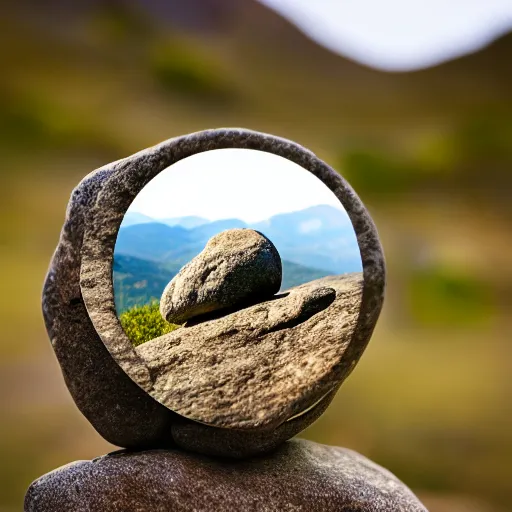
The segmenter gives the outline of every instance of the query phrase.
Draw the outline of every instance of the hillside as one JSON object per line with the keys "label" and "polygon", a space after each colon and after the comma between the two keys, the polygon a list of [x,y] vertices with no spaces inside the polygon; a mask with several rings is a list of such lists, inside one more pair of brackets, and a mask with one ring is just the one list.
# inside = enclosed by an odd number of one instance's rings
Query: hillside
{"label": "hillside", "polygon": [[[172,262],[183,265],[202,250],[209,239],[214,235],[227,229],[240,228],[250,228],[261,232],[275,244],[283,259],[312,268],[322,268],[333,273],[343,273],[361,270],[360,254],[353,228],[347,216],[335,208],[327,205],[318,205],[299,211],[276,215],[265,221],[250,224],[234,218],[208,222],[189,229],[179,224],[168,225],[166,220],[157,220],[146,217],[140,219],[139,223],[132,224],[138,218],[128,213],[129,219],[128,225],[123,222],[119,232],[115,248],[116,254],[129,255],[138,258],[163,262]],[[185,225],[189,225],[189,217],[182,220]]]}
{"label": "hillside", "polygon": [[[248,224],[238,219],[226,219],[209,222],[197,217],[156,220],[138,213],[128,212],[119,231],[115,248],[114,267],[114,282],[116,305],[119,313],[130,306],[145,304],[154,299],[159,299],[166,285],[182,267],[201,251],[212,236],[227,229],[238,228],[252,228],[265,234],[276,246],[283,261],[283,290],[327,275],[361,271],[361,263],[358,246],[352,226],[347,216],[332,206],[318,205],[298,211],[279,214],[261,222]],[[187,228],[192,224],[196,227]]]}
{"label": "hillside", "polygon": [[[91,458],[112,450],[76,409],[58,371],[40,313],[41,284],[58,240],[69,195],[78,182],[92,170],[173,136],[213,127],[242,126],[289,138],[305,145],[346,177],[368,207],[382,239],[388,269],[385,308],[364,358],[327,412],[304,436],[319,442],[356,449],[391,470],[422,495],[431,512],[509,511],[512,489],[504,471],[512,458],[512,415],[508,414],[512,352],[512,268],[510,264],[512,164],[512,35],[505,36],[476,53],[415,73],[386,73],[372,70],[319,47],[286,21],[253,0],[24,0],[2,3],[0,22],[0,200],[3,282],[1,309],[5,317],[0,343],[3,415],[0,445],[0,510],[20,511],[28,484],[40,475],[71,461]],[[80,443],[69,433],[79,432]]]}
{"label": "hillside", "polygon": [[116,255],[114,260],[113,275],[114,294],[116,307],[118,314],[134,306],[148,304],[155,299],[159,300],[165,287],[172,278],[179,270],[181,266],[172,264],[164,265],[156,262],[124,255]]}
{"label": "hillside", "polygon": [[[101,153],[101,162],[117,159],[165,138],[213,126],[244,126],[281,135],[306,144],[339,167],[363,196],[384,184],[392,188],[406,176],[401,192],[422,192],[434,187],[450,197],[454,193],[484,202],[489,209],[496,204],[487,198],[494,192],[500,200],[499,207],[512,211],[504,191],[510,186],[509,162],[512,137],[512,75],[508,58],[512,49],[512,35],[506,35],[479,52],[428,69],[409,73],[384,73],[358,64],[317,45],[289,22],[256,1],[195,0],[191,3],[127,0],[68,3],[58,0],[42,3],[26,0],[5,6],[8,15],[0,20],[0,45],[11,50],[1,55],[0,143],[7,157],[19,141],[34,148],[58,145],[62,149]],[[459,180],[469,173],[472,180]],[[406,161],[405,167],[396,163]]]}
{"label": "hillside", "polygon": [[[3,80],[8,83],[21,72],[19,58],[33,60],[32,74],[45,74],[36,63],[46,49],[57,55],[67,53],[72,49],[78,51],[75,71],[80,72],[93,56],[98,69],[89,70],[102,74],[117,73],[130,79],[130,83],[150,93],[152,80],[175,93],[183,93],[183,85],[188,85],[194,95],[220,100],[224,92],[234,96],[238,108],[234,112],[229,103],[222,106],[226,118],[234,121],[241,116],[246,120],[248,114],[256,126],[261,125],[258,109],[266,113],[265,120],[281,124],[281,129],[301,140],[301,124],[306,122],[318,130],[317,140],[324,146],[340,142],[338,135],[363,131],[395,137],[397,130],[403,132],[420,112],[428,116],[429,124],[461,115],[470,107],[469,114],[480,106],[502,102],[510,103],[509,95],[512,79],[507,63],[512,45],[512,35],[505,36],[481,51],[432,68],[410,73],[383,73],[349,60],[314,43],[293,25],[254,0],[241,0],[233,3],[222,0],[195,0],[185,4],[177,0],[169,2],[122,0],[115,2],[115,9],[102,1],[70,3],[54,0],[43,4],[26,0],[6,7],[11,13],[10,26],[5,28],[0,40],[6,44],[15,26],[25,37],[23,47],[14,48],[5,63],[15,76]],[[97,54],[97,45],[106,42],[111,43],[102,55]],[[185,30],[194,32],[194,43],[183,34]],[[132,75],[134,68],[142,72],[137,82]],[[59,67],[63,62],[53,58],[52,67]],[[200,65],[204,71],[191,70],[190,65]],[[131,57],[127,60],[123,54],[128,49]],[[163,120],[154,119],[160,127]],[[116,100],[107,109],[115,107]]]}

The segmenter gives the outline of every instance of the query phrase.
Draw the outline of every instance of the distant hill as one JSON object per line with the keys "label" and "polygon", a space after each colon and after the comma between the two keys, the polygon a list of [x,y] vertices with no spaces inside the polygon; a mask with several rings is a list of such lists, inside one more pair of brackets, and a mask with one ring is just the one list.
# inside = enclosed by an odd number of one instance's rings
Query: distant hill
{"label": "distant hill", "polygon": [[180,226],[187,229],[192,229],[211,222],[207,219],[202,217],[196,216],[183,216],[185,217],[180,217],[164,219],[158,221],[166,224],[170,226]]}
{"label": "distant hill", "polygon": [[281,214],[275,216],[266,221],[257,223],[250,226],[266,235],[275,244],[283,258],[295,263],[309,267],[320,268],[333,273],[361,271],[361,259],[354,231],[351,223],[347,216],[335,208],[327,205],[318,205],[296,212]]}
{"label": "distant hill", "polygon": [[127,211],[124,217],[121,227],[126,227],[139,224],[152,223],[156,223],[165,224],[169,226],[179,226],[189,230],[211,222],[208,219],[197,216],[187,216],[159,219],[134,211]]}
{"label": "distant hill", "polygon": [[121,254],[143,259],[164,262],[175,258],[177,254],[185,249],[188,254],[195,249],[194,240],[191,230],[188,230],[180,226],[172,226],[152,221],[154,222],[138,224],[120,228],[117,239],[115,250],[116,254]]}
{"label": "distant hill", "polygon": [[200,227],[192,231],[192,235],[196,240],[202,244],[205,244],[210,238],[216,234],[228,229],[241,228],[246,228],[250,226],[244,222],[235,218],[230,219],[225,219],[211,222]]}
{"label": "distant hill", "polygon": [[293,287],[330,275],[323,270],[304,266],[285,260],[282,261],[283,269],[283,277],[281,289],[283,291]]}
{"label": "distant hill", "polygon": [[122,223],[121,228],[139,224],[150,223],[155,221],[152,218],[138,212],[126,212]]}
{"label": "distant hill", "polygon": [[120,228],[115,249],[114,268],[114,282],[117,308],[121,311],[133,305],[146,303],[153,298],[159,298],[165,286],[184,265],[202,251],[208,240],[217,233],[234,228],[251,228],[263,232],[276,246],[283,261],[283,289],[331,274],[361,271],[361,262],[355,234],[347,216],[336,208],[326,205],[319,205],[299,211],[280,214],[262,222],[248,224],[238,219],[227,219],[211,222],[189,229],[176,225],[170,226],[161,222],[143,222],[139,224],[124,225]]}
{"label": "distant hill", "polygon": [[[63,54],[70,43],[82,45],[83,41],[75,39],[77,30],[68,31],[69,27],[80,27],[98,19],[114,20],[135,34],[142,24],[144,39],[151,40],[147,34],[176,36],[183,31],[192,33],[210,53],[223,63],[222,45],[211,45],[212,36],[230,45],[232,61],[225,70],[231,77],[239,79],[249,74],[252,84],[259,84],[258,107],[267,109],[274,107],[272,114],[266,111],[268,115],[280,120],[283,112],[293,112],[294,123],[306,122],[312,115],[321,140],[336,128],[347,132],[348,119],[361,122],[363,112],[366,122],[388,120],[373,129],[380,133],[397,130],[408,133],[402,119],[417,119],[418,113],[427,113],[434,118],[467,113],[466,109],[508,100],[512,75],[508,65],[512,43],[512,33],[501,37],[482,50],[427,69],[409,73],[384,73],[353,61],[318,45],[288,20],[255,0],[189,0],[185,3],[181,0],[79,0],[72,2],[61,0],[49,0],[43,3],[32,0],[22,0],[5,5],[6,17],[12,26],[16,18],[25,23],[37,21],[39,26],[53,36],[59,33]],[[103,58],[108,59],[116,49],[111,47]],[[299,102],[302,106],[301,113],[293,110]],[[135,55],[130,60],[130,69],[136,64]],[[87,47],[83,51],[84,59],[92,49]],[[44,44],[48,44],[49,36],[45,34]],[[278,104],[271,102],[276,96],[279,100]],[[328,127],[321,122],[329,120]],[[33,14],[28,20],[26,12]]]}
{"label": "distant hill", "polygon": [[113,273],[114,293],[117,312],[120,313],[133,306],[147,304],[153,299],[160,299],[162,292],[169,281],[174,277],[181,267],[181,265],[163,264],[130,256],[116,254],[114,260]]}
{"label": "distant hill", "polygon": [[260,231],[275,244],[282,258],[294,263],[310,268],[322,269],[329,273],[339,273],[361,271],[361,263],[359,251],[353,228],[347,216],[334,207],[326,205],[318,205],[300,211],[278,214],[265,221],[252,224],[248,224],[238,219],[226,219],[206,223],[192,229],[187,229],[178,225],[171,226],[156,221],[121,227],[116,245],[116,254],[122,254],[142,259],[183,265],[199,253],[212,236],[227,229],[238,228],[250,228]]}

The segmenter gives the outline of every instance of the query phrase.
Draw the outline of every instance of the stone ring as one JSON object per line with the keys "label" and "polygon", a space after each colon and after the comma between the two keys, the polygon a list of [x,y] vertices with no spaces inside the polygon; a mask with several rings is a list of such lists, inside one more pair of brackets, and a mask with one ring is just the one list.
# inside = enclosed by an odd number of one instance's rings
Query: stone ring
{"label": "stone ring", "polygon": [[[43,292],[43,312],[48,331],[68,387],[78,407],[100,434],[110,443],[127,448],[178,446],[205,454],[243,457],[272,449],[304,429],[323,413],[344,380],[354,368],[367,345],[381,311],[385,284],[384,258],[376,228],[366,208],[347,182],[335,171],[311,152],[296,143],[270,135],[242,129],[218,129],[203,131],[172,139],[96,170],[85,178],[72,193],[60,241],[50,266]],[[288,295],[253,307],[227,317],[176,331],[162,346],[170,351],[176,342],[191,355],[181,358],[175,354],[164,375],[149,347],[135,348],[124,331],[116,313],[112,274],[114,250],[118,231],[128,207],[145,185],[159,173],[180,160],[202,152],[227,148],[238,148],[268,152],[294,162],[321,180],[338,198],[352,222],[360,250],[363,272],[363,281],[333,279],[292,289]],[[360,309],[347,320],[343,298],[357,291]],[[221,343],[226,357],[221,362],[211,356]],[[246,345],[243,363],[235,357],[242,342]],[[247,324],[247,314],[253,323],[248,331],[237,327]],[[283,321],[293,317],[295,322]]]}

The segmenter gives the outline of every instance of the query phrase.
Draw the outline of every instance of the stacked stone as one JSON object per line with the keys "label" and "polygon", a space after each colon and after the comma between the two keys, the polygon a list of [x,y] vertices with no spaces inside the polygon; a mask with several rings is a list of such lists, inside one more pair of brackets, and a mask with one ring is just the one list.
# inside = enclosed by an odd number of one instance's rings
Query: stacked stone
{"label": "stacked stone", "polygon": [[31,485],[26,496],[25,512],[67,512],[71,511],[104,512],[114,511],[141,512],[293,511],[314,512],[427,512],[423,506],[409,489],[388,471],[353,451],[302,440],[291,440],[267,455],[235,462],[217,458],[211,458],[173,449],[113,453],[91,461],[79,461],[60,468],[40,478]]}
{"label": "stacked stone", "polygon": [[[242,130],[216,130],[175,139],[98,170],[83,180],[72,195],[64,228],[45,283],[43,308],[46,325],[67,385],[78,407],[104,439],[125,449],[90,461],[79,461],[59,468],[33,482],[25,498],[25,512],[110,511],[299,511],[422,512],[427,511],[407,487],[386,470],[350,450],[290,439],[316,420],[327,407],[345,377],[351,372],[369,340],[382,304],[384,273],[382,252],[371,220],[357,197],[338,175],[301,146],[266,135]],[[354,213],[354,226],[360,239],[364,274],[329,277],[279,293],[283,272],[279,253],[270,240],[260,233],[249,229],[228,230],[211,238],[204,250],[172,279],[161,296],[161,316],[184,327],[133,348],[113,315],[114,303],[111,289],[113,248],[116,233],[129,204],[150,178],[175,161],[204,149],[226,146],[268,150],[295,160],[323,180]]]}

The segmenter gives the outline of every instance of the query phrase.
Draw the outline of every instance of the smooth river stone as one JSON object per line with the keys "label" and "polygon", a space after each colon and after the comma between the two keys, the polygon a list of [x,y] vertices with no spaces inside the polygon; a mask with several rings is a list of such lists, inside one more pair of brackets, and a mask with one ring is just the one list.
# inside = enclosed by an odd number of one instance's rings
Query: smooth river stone
{"label": "smooth river stone", "polygon": [[25,512],[113,512],[117,511],[132,512],[152,511],[156,512],[289,511],[320,512],[428,512],[407,486],[386,470],[359,454],[347,449],[323,445],[303,440],[294,440],[286,443],[267,456],[236,462],[210,458],[175,450],[159,450],[140,452],[118,452],[90,461],[73,462],[41,477],[30,486],[25,499]]}
{"label": "smooth river stone", "polygon": [[160,300],[160,311],[163,318],[172,323],[179,324],[196,317],[224,310],[236,309],[268,299],[280,290],[282,278],[282,268],[281,259],[277,250],[270,240],[260,233],[251,229],[230,229],[211,237],[203,251],[182,268],[166,287]]}

